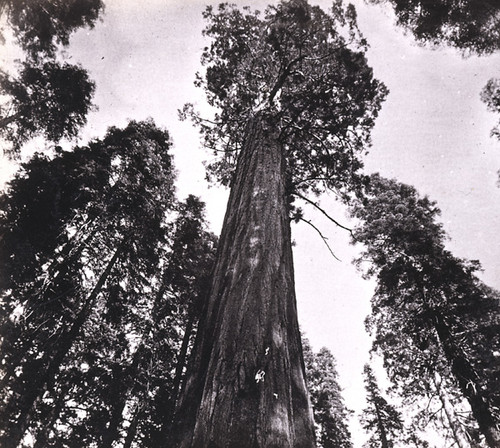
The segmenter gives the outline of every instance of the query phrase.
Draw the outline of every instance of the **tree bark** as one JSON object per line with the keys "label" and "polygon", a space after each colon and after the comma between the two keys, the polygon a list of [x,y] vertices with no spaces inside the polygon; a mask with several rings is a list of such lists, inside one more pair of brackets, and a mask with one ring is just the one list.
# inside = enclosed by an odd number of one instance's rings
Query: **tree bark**
{"label": "tree bark", "polygon": [[209,299],[198,330],[185,388],[177,414],[178,448],[205,447],[216,448],[229,447],[247,448],[298,447],[315,447],[313,418],[305,382],[304,366],[295,299],[290,229],[285,181],[285,162],[280,145],[262,117],[258,116],[250,120],[246,133],[246,140],[239,156],[221,236]]}

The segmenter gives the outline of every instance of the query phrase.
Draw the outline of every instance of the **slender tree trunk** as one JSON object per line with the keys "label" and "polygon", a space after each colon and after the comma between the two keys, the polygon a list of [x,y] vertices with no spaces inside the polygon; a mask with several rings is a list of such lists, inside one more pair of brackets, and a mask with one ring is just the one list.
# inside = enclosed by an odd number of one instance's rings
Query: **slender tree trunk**
{"label": "slender tree trunk", "polygon": [[500,448],[500,431],[490,409],[488,398],[484,393],[481,386],[478,381],[477,375],[466,356],[454,341],[447,323],[442,315],[436,312],[434,325],[446,357],[450,363],[452,372],[464,397],[468,400],[473,415],[478,424],[480,431],[485,437],[487,445],[491,448]]}
{"label": "slender tree trunk", "polygon": [[378,404],[377,405],[377,400],[373,396],[374,400],[373,401],[376,413],[377,419],[377,426],[380,436],[381,448],[389,448],[389,444],[386,431],[384,425],[383,421]]}
{"label": "slender tree trunk", "polygon": [[463,429],[454,417],[453,409],[451,409],[451,405],[444,392],[441,387],[441,379],[436,372],[433,377],[433,382],[439,399],[441,403],[450,429],[453,436],[453,440],[458,448],[470,448],[471,444],[468,442],[468,438],[464,433]]}
{"label": "slender tree trunk", "polygon": [[186,361],[188,356],[189,342],[191,338],[193,331],[195,318],[200,316],[195,316],[194,311],[190,310],[190,314],[187,322],[178,356],[177,355],[177,360],[172,389],[172,403],[174,410],[180,394],[181,379],[182,381],[183,371],[186,365]]}
{"label": "slender tree trunk", "polygon": [[142,411],[140,404],[139,403],[133,415],[133,417],[127,430],[127,434],[124,443],[123,448],[130,448],[137,434],[137,430],[141,415]]}
{"label": "slender tree trunk", "polygon": [[164,408],[165,413],[160,435],[160,440],[166,441],[169,446],[174,443],[175,435],[173,431],[175,411],[177,407],[179,397],[181,393],[181,388],[184,368],[185,368],[188,356],[189,342],[192,335],[195,321],[200,316],[195,316],[195,312],[191,310],[195,307],[189,307],[191,308],[178,355],[173,381],[171,396],[168,404]]}
{"label": "slender tree trunk", "polygon": [[42,398],[46,390],[52,386],[58,371],[63,361],[79,334],[90,313],[101,290],[110,274],[112,269],[118,260],[123,245],[117,249],[91,292],[87,298],[82,308],[72,324],[69,330],[61,335],[59,343],[49,361],[46,369],[39,373],[27,372],[30,377],[32,382],[28,394],[20,398],[20,407],[17,401],[6,405],[15,411],[20,408],[22,409],[17,418],[15,427],[12,427],[10,433],[4,435],[1,446],[5,448],[14,448],[18,446],[31,421],[32,416],[37,404]]}
{"label": "slender tree trunk", "polygon": [[278,142],[261,117],[255,117],[249,124],[233,182],[220,241],[209,300],[198,331],[185,389],[177,415],[179,447],[237,447],[242,448],[315,447],[313,419],[304,377],[304,367],[295,300],[290,228],[285,187],[285,161]]}

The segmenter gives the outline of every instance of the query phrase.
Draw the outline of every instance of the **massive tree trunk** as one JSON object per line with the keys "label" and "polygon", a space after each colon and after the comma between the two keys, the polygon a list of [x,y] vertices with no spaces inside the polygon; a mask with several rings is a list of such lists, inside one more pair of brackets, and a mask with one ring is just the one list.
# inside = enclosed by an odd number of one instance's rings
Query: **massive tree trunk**
{"label": "massive tree trunk", "polygon": [[298,325],[294,285],[290,229],[285,181],[285,162],[280,145],[261,117],[255,117],[248,125],[245,143],[240,154],[228,204],[219,246],[210,296],[199,327],[186,384],[177,415],[179,447],[237,447],[242,448],[315,447],[313,418],[305,383],[303,357]]}

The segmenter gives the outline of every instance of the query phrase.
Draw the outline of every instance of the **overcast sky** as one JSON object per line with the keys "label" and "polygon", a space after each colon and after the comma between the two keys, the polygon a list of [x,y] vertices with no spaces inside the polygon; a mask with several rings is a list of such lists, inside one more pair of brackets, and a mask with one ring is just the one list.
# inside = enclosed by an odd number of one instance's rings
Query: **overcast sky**
{"label": "overcast sky", "polygon": [[[454,50],[433,50],[419,46],[394,26],[394,19],[389,10],[355,1],[359,16],[359,24],[370,45],[368,57],[377,77],[387,85],[390,91],[373,133],[373,145],[366,159],[366,171],[379,173],[414,185],[437,202],[442,211],[442,220],[451,238],[449,246],[455,255],[480,260],[485,268],[483,278],[491,286],[500,288],[500,249],[498,234],[500,226],[500,189],[496,187],[497,171],[500,167],[500,142],[488,136],[497,119],[479,99],[480,91],[490,77],[500,76],[500,56],[462,59]],[[89,124],[82,134],[82,143],[93,137],[102,137],[108,125],[124,126],[129,119],[153,118],[157,124],[169,130],[175,143],[175,158],[179,176],[178,188],[181,198],[190,193],[198,194],[206,201],[213,230],[219,233],[227,198],[227,191],[207,187],[202,161],[208,155],[200,146],[198,133],[190,123],[179,123],[176,111],[186,102],[194,102],[203,107],[203,95],[193,85],[194,76],[199,67],[200,52],[205,43],[201,35],[203,26],[202,11],[207,0],[105,0],[106,10],[102,21],[91,31],[80,31],[74,37],[67,55],[89,70],[97,85],[95,100],[98,109],[89,116]],[[357,251],[350,244],[347,232],[334,226],[313,211],[305,210],[327,237],[340,262],[334,259],[318,236],[310,227],[301,224],[293,226],[296,285],[300,324],[315,349],[326,345],[337,358],[340,380],[348,406],[358,412],[362,408],[364,394],[361,375],[363,364],[368,361],[370,341],[364,330],[363,320],[369,312],[369,300],[373,290],[373,284],[363,280],[351,263]],[[345,211],[329,196],[321,198],[321,204],[341,222],[349,224]],[[268,2],[236,0],[238,4],[249,4],[263,10]],[[354,425],[354,441],[358,445],[365,438]],[[329,1],[310,1],[327,9]]]}

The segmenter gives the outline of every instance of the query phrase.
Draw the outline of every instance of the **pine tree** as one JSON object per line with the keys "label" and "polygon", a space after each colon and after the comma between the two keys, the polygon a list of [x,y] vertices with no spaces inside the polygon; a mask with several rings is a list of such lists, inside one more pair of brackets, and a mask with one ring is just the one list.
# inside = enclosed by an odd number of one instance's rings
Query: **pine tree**
{"label": "pine tree", "polygon": [[365,250],[358,262],[368,261],[367,275],[377,277],[377,287],[372,302],[371,326],[376,331],[376,345],[382,353],[391,378],[415,385],[422,378],[427,378],[427,384],[432,384],[434,373],[443,376],[451,374],[456,388],[468,403],[479,428],[490,447],[499,446],[498,419],[498,339],[493,336],[498,330],[499,318],[498,293],[482,283],[475,274],[480,263],[455,258],[444,246],[445,233],[436,219],[440,210],[427,197],[421,198],[413,187],[373,175],[365,197],[353,209],[353,214],[362,221],[353,234],[355,240],[365,244]]}
{"label": "pine tree", "polygon": [[378,386],[376,379],[370,366],[366,364],[363,371],[368,405],[363,411],[361,421],[364,429],[368,431],[370,436],[366,446],[372,448],[378,447],[385,448],[393,448],[397,440],[401,438],[404,427],[402,417],[399,411],[384,398]]}
{"label": "pine tree", "polygon": [[317,353],[313,352],[307,339],[302,338],[302,342],[306,371],[306,380],[313,410],[315,424],[317,445],[322,448],[352,448],[351,435],[347,425],[350,412],[345,406],[341,388],[338,382],[338,373],[336,367],[336,362],[331,352],[325,346]]}
{"label": "pine tree", "polygon": [[[131,351],[131,339],[138,331],[136,313],[146,312],[149,306],[146,291],[157,274],[167,235],[166,214],[173,205],[173,166],[168,150],[171,144],[167,133],[159,129],[151,122],[132,122],[124,129],[111,128],[104,139],[70,152],[60,151],[53,160],[37,154],[14,179],[2,197],[2,261],[6,267],[2,283],[2,364],[4,371],[2,382],[2,438],[4,446],[17,446],[30,425],[45,407],[53,408],[73,399],[56,394],[67,389],[63,377],[78,381],[79,372],[84,384],[91,384],[84,377],[105,377],[113,369],[121,369],[121,359]],[[100,312],[114,323],[124,319],[128,327],[120,333],[97,319]],[[109,405],[92,402],[87,408],[95,407],[103,412]],[[100,398],[89,393],[85,399],[89,401]],[[74,427],[74,414],[66,424]],[[121,300],[120,307],[113,308],[114,302]],[[115,368],[108,361],[115,359]]]}

